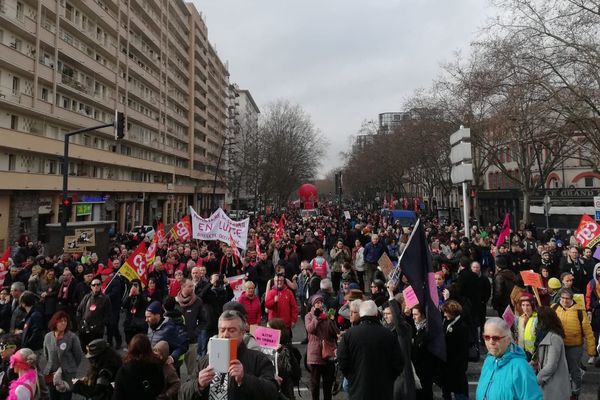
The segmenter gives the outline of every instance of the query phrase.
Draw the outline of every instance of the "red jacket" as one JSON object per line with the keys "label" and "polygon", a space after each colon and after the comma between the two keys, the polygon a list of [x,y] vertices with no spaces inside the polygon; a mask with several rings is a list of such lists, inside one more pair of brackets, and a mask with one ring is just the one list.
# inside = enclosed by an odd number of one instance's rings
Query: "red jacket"
{"label": "red jacket", "polygon": [[[281,318],[285,323],[286,327],[291,329],[292,324],[296,323],[298,315],[297,304],[294,293],[289,288],[285,287],[281,290],[277,290],[277,288],[273,288],[266,294],[265,305],[268,310],[268,319],[270,320],[274,318]],[[275,303],[275,296],[278,296],[278,301]]]}
{"label": "red jacket", "polygon": [[261,306],[259,298],[255,295],[251,300],[247,297],[245,292],[243,292],[240,297],[238,301],[244,308],[247,313],[247,321],[249,325],[260,325],[261,321]]}

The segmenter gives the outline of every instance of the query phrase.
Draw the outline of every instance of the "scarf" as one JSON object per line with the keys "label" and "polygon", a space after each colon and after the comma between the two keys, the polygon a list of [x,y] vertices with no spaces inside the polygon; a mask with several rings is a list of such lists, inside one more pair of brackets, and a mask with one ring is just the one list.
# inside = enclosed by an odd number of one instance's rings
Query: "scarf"
{"label": "scarf", "polygon": [[176,296],[175,299],[180,306],[183,307],[188,307],[194,304],[197,298],[194,292],[192,292],[189,296],[185,297],[180,290]]}
{"label": "scarf", "polygon": [[415,326],[417,331],[421,331],[419,330],[426,328],[427,324],[427,319],[425,319],[421,321],[415,321]]}
{"label": "scarf", "polygon": [[58,294],[58,299],[61,300],[67,300],[70,287],[74,279],[75,278],[71,278],[67,284],[64,279],[62,283],[61,283]]}
{"label": "scarf", "polygon": [[18,400],[16,393],[18,387],[23,386],[29,390],[33,400],[35,393],[36,389],[37,375],[37,371],[33,368],[31,368],[17,379],[10,384],[9,393],[7,400]]}

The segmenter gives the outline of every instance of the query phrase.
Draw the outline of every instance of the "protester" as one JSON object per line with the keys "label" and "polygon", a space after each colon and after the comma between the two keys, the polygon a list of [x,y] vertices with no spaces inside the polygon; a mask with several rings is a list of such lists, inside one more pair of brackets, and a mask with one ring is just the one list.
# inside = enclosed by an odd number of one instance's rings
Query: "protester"
{"label": "protester", "polygon": [[146,297],[141,294],[141,281],[136,279],[131,282],[131,286],[128,295],[122,303],[122,308],[124,311],[125,317],[123,325],[126,343],[128,346],[133,336],[139,333],[147,333],[148,327],[145,321],[145,312],[147,305]]}
{"label": "protester", "polygon": [[310,370],[310,389],[313,400],[318,400],[320,397],[320,388],[322,380],[323,392],[323,398],[326,400],[331,400],[332,396],[332,392],[335,376],[335,364],[333,360],[333,355],[337,340],[337,328],[324,309],[324,298],[317,294],[310,298],[311,310],[305,317],[305,324],[308,334],[308,340],[306,361]]}
{"label": "protester", "polygon": [[[593,270],[592,277],[587,285],[586,290],[585,302],[592,329],[595,339],[595,343],[600,342],[600,262],[594,266]],[[592,365],[595,361],[594,358],[590,358],[587,363]]]}
{"label": "protester", "polygon": [[[206,324],[206,320],[203,314],[203,308],[202,301],[198,298],[194,292],[194,285],[192,280],[184,278],[181,283],[181,288],[175,299],[177,303],[176,309],[180,311],[183,316],[185,325],[188,344],[188,350],[185,356],[185,360],[188,371],[193,370],[193,365],[201,354],[198,348],[198,341],[203,340],[202,331]],[[158,341],[154,346],[158,345]]]}
{"label": "protester", "polygon": [[431,353],[428,347],[430,339],[427,334],[427,319],[423,307],[419,304],[412,308],[412,315],[415,326],[415,331],[413,335],[413,341],[411,351],[412,362],[422,387],[416,391],[417,399],[431,399],[433,395],[432,390],[433,383],[438,380],[441,366],[441,360]]}
{"label": "protester", "polygon": [[165,384],[163,372],[163,362],[153,351],[149,338],[143,334],[138,334],[134,336],[129,344],[128,349],[123,361],[123,365],[117,373],[115,380],[113,396],[112,400],[129,400],[133,399],[148,400],[155,400],[163,391]]}
{"label": "protester", "polygon": [[84,297],[78,307],[76,319],[79,323],[79,328],[78,332],[82,348],[85,349],[89,343],[94,340],[103,337],[105,328],[110,323],[112,306],[111,305],[110,298],[104,295],[101,290],[101,279],[94,278],[91,283],[91,292]]}
{"label": "protester", "polygon": [[[369,300],[360,303],[360,323],[352,327],[342,336],[338,353],[340,369],[349,382],[349,399],[361,399],[370,398],[386,400],[392,400],[394,392],[394,382],[403,369],[404,363],[409,361],[403,358],[402,352],[396,336],[379,323],[377,306],[373,301]],[[313,395],[313,400],[318,398]]]}
{"label": "protester", "polygon": [[261,306],[259,298],[255,295],[256,288],[255,284],[251,281],[246,281],[244,284],[244,291],[241,295],[239,299],[239,303],[245,308],[247,315],[247,321],[249,325],[260,325],[262,318]]}
{"label": "protester", "polygon": [[73,393],[78,394],[88,399],[101,400],[108,400],[112,398],[113,392],[113,385],[117,372],[121,368],[122,362],[120,357],[109,345],[104,339],[95,339],[88,344],[86,357],[90,364],[85,377],[81,379],[75,379],[73,382]]}
{"label": "protester", "polygon": [[238,312],[229,310],[223,312],[218,320],[219,338],[235,339],[238,344],[237,359],[231,361],[228,374],[216,373],[213,368],[208,366],[208,356],[203,356],[199,361],[198,365],[199,373],[189,381],[183,384],[179,393],[178,400],[209,399],[222,398],[252,400],[276,400],[278,396],[278,390],[275,378],[275,368],[267,356],[258,351],[248,349],[244,343],[244,336],[246,324]]}
{"label": "protester", "polygon": [[170,362],[175,364],[177,370],[181,364],[181,357],[186,353],[188,346],[188,340],[186,335],[180,335],[179,331],[173,319],[165,317],[163,305],[157,301],[153,301],[146,309],[145,316],[148,327],[148,336],[152,346],[156,345],[159,341],[165,341],[169,344],[170,358]]}
{"label": "protester", "polygon": [[485,322],[483,334],[488,353],[485,359],[477,386],[476,398],[480,400],[521,399],[542,400],[543,396],[532,367],[528,363],[524,351],[513,342],[511,330],[503,319],[496,317],[491,317]]}
{"label": "protester", "polygon": [[38,394],[37,375],[36,367],[37,365],[37,357],[33,350],[27,348],[23,348],[14,353],[10,358],[10,366],[18,377],[10,383],[8,400],[34,400]]}
{"label": "protester", "polygon": [[275,276],[275,283],[273,288],[267,293],[265,301],[265,306],[268,310],[268,319],[281,318],[285,323],[290,337],[292,337],[291,330],[295,325],[298,317],[298,309],[296,299],[294,294],[285,284],[285,277],[281,273]]}
{"label": "protester", "polygon": [[[168,343],[164,341],[159,341],[153,348],[153,350],[162,363],[163,373],[165,383],[163,391],[157,396],[157,400],[176,400],[181,385],[181,381],[172,363],[169,362],[169,348]],[[193,361],[197,361],[195,357]]]}
{"label": "protester", "polygon": [[530,294],[525,294],[520,298],[520,302],[522,313],[517,320],[517,344],[524,349],[529,359],[530,359],[535,350],[535,333],[538,320],[534,296]]}
{"label": "protester", "polygon": [[446,343],[446,361],[441,374],[443,398],[448,400],[452,399],[452,393],[456,400],[468,399],[468,385],[466,373],[468,366],[469,336],[469,330],[461,316],[462,310],[462,306],[457,302],[453,300],[449,300],[442,305],[441,310],[445,319],[444,323]]}
{"label": "protester", "polygon": [[44,357],[46,364],[42,372],[50,391],[50,396],[52,400],[70,400],[72,396],[71,387],[73,378],[75,378],[80,364],[83,358],[83,354],[78,336],[69,330],[71,323],[69,315],[64,311],[58,311],[53,315],[48,324],[49,331],[44,338]]}
{"label": "protester", "polygon": [[43,347],[45,328],[44,327],[44,318],[40,312],[36,308],[36,297],[33,293],[26,291],[19,298],[20,306],[24,309],[26,314],[25,316],[21,340],[21,345],[32,350],[40,355]]}
{"label": "protester", "polygon": [[534,359],[534,365],[537,370],[537,380],[543,392],[543,396],[545,400],[561,400],[569,398],[571,394],[569,372],[565,354],[565,349],[563,339],[565,335],[563,327],[560,320],[552,309],[548,307],[541,307],[538,311],[538,321],[536,329],[536,347]]}

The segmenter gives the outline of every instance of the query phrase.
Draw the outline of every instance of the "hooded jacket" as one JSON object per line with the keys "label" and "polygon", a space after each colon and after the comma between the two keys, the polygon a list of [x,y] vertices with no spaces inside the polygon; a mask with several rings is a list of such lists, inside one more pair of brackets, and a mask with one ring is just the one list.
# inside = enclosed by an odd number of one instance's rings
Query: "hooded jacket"
{"label": "hooded jacket", "polygon": [[[563,326],[565,332],[564,345],[567,346],[582,346],[584,343],[584,337],[587,352],[589,356],[595,356],[596,351],[595,346],[595,340],[587,314],[584,307],[578,303],[574,303],[571,307],[565,309],[558,304],[552,307],[555,311]],[[581,314],[581,322],[579,317]]]}
{"label": "hooded jacket", "polygon": [[527,361],[524,351],[512,342],[504,353],[499,359],[489,353],[484,362],[476,392],[476,399],[481,400],[485,399],[490,400],[515,400],[519,399],[538,400],[542,400],[543,396],[540,388],[537,382],[534,371]]}

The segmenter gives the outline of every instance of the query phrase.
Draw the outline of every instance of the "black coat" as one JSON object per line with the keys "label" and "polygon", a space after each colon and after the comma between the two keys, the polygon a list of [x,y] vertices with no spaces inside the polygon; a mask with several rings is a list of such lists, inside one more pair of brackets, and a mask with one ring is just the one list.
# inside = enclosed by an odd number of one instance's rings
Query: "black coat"
{"label": "black coat", "polygon": [[[403,357],[406,361],[411,359],[412,327],[406,320],[406,318],[401,311],[399,305],[396,301],[390,301],[390,308],[393,315],[394,324],[392,330],[395,333],[402,352]],[[414,400],[416,397],[416,392],[414,376],[411,363],[406,362],[403,367],[402,371],[394,383],[394,400]]]}
{"label": "black coat", "polygon": [[468,384],[466,374],[468,363],[469,334],[467,326],[461,316],[452,326],[449,331],[447,328],[450,322],[445,319],[444,324],[446,342],[447,360],[443,367],[443,371],[441,375],[442,382],[445,388],[451,392],[468,393]]}
{"label": "black coat", "polygon": [[116,376],[112,400],[130,400],[134,399],[145,400],[155,400],[163,390],[165,383],[163,372],[163,366],[159,362],[155,363],[151,363],[143,361],[132,361],[123,365],[119,370]]}
{"label": "black coat", "polygon": [[369,398],[381,400],[393,400],[393,394],[394,382],[402,371],[405,361],[396,335],[386,328],[374,317],[363,317],[358,325],[352,327],[343,335],[339,345],[337,354],[340,368],[343,374],[349,381],[349,399],[365,399]]}
{"label": "black coat", "polygon": [[[259,351],[247,349],[243,342],[238,347],[237,356],[244,368],[244,376],[242,385],[238,387],[237,383],[230,377],[228,388],[228,398],[234,400],[276,400],[278,397],[278,386],[275,380],[275,370],[274,366],[267,356]],[[198,372],[208,366],[208,355],[204,355],[198,362],[198,371],[193,371],[189,376],[194,377],[181,386],[178,398],[180,400],[208,400],[209,396],[209,387],[202,391],[199,390],[198,379],[197,380]]]}

